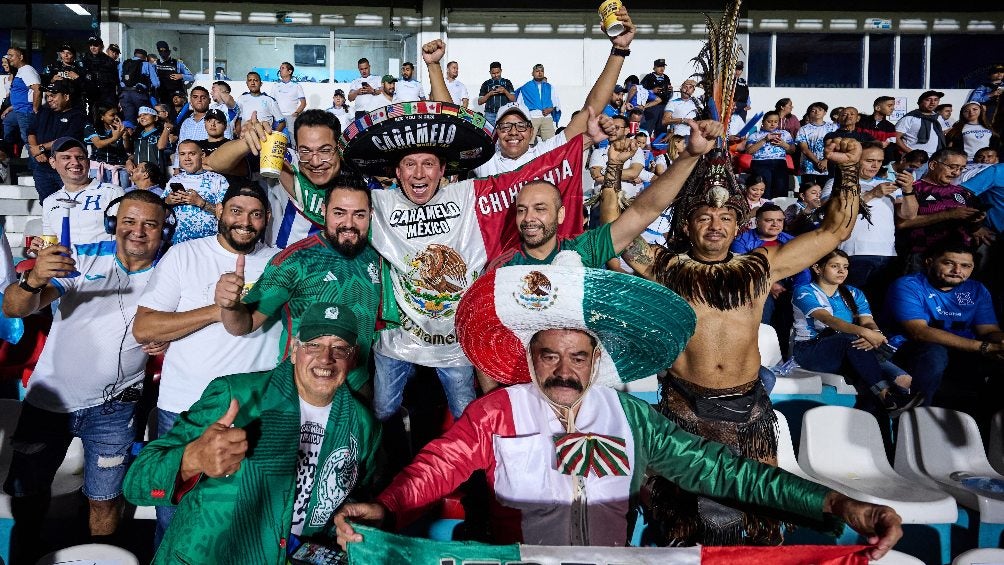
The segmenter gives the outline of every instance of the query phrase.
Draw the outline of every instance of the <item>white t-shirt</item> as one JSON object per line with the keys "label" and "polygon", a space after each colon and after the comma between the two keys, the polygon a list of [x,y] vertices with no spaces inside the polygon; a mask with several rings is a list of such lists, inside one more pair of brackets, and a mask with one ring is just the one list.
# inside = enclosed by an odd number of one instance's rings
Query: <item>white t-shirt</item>
{"label": "white t-shirt", "polygon": [[929,155],[934,153],[937,149],[938,145],[938,137],[937,133],[933,128],[938,126],[932,124],[932,129],[927,143],[922,145],[917,142],[917,137],[923,125],[923,120],[917,117],[908,115],[900,118],[896,125],[896,130],[906,146],[912,149],[921,149],[926,151]]}
{"label": "white t-shirt", "polygon": [[568,141],[563,131],[548,140],[540,141],[534,146],[529,147],[526,153],[519,157],[511,159],[503,155],[497,146],[493,157],[475,169],[475,176],[480,178],[512,171],[516,169],[546,152],[561,146]]}
{"label": "white t-shirt", "polygon": [[[668,103],[665,108],[664,113],[670,113],[673,119],[688,118],[696,118],[697,114],[697,108],[693,97],[684,100],[683,98],[675,98]],[[691,130],[690,126],[685,123],[673,124],[673,133],[677,135],[689,135]]]}
{"label": "white t-shirt", "polygon": [[267,94],[263,93],[257,96],[250,93],[244,93],[237,99],[241,110],[241,118],[243,122],[251,119],[252,114],[257,113],[257,120],[267,123],[271,122],[273,123],[285,119],[275,99]]}
{"label": "white t-shirt", "polygon": [[963,126],[962,133],[962,137],[964,144],[964,149],[970,162],[972,162],[977,151],[981,149],[989,146],[993,132],[980,124],[967,124]]}
{"label": "white t-shirt", "polygon": [[[605,174],[608,157],[608,147],[594,149],[589,161],[589,168],[597,167],[601,167]],[[622,181],[620,186],[628,197],[633,198],[641,191],[643,185],[634,183],[629,181]],[[639,148],[632,157],[623,163],[623,169],[629,168],[636,163],[644,166],[644,152]],[[594,189],[598,191],[603,182],[596,182]]]}
{"label": "white t-shirt", "polygon": [[[874,198],[864,205],[869,207],[871,215],[871,223],[860,219],[855,223],[852,233],[848,239],[837,246],[849,255],[874,256],[896,256],[895,243],[895,203],[902,198],[902,191],[897,189],[893,194],[879,198]],[[869,180],[859,179],[862,192],[866,192],[883,183],[891,182],[895,179],[877,177]],[[834,180],[829,178],[824,188],[824,196],[828,197],[832,189]]]}
{"label": "white t-shirt", "polygon": [[355,106],[362,111],[370,112],[400,101],[400,100],[396,91],[393,97],[389,99],[381,92],[380,94],[369,97],[369,105],[364,107],[358,104]]}
{"label": "white t-shirt", "polygon": [[[79,191],[70,192],[62,188],[45,199],[42,204],[42,234],[60,236],[62,228],[62,219],[69,209],[70,241],[74,245],[110,240],[115,237],[106,233],[104,226],[104,214],[110,202],[124,194],[122,188],[108,183],[102,183],[97,179],[92,179],[91,183]],[[58,200],[74,200],[75,205]]]}
{"label": "white t-shirt", "polygon": [[[381,77],[370,75],[367,78],[359,77],[353,80],[349,86],[349,91],[359,90],[364,83],[369,84],[375,92],[379,93],[381,89]],[[373,94],[361,94],[360,92],[352,102],[354,102],[354,107],[356,111],[367,111],[372,102],[370,101],[377,95]]]}
{"label": "white t-shirt", "polygon": [[276,82],[273,89],[274,97],[282,114],[287,115],[291,114],[299,107],[299,101],[305,99],[305,95],[302,86],[297,82],[291,81],[285,82],[281,81]]}
{"label": "white t-shirt", "polygon": [[463,105],[463,99],[469,99],[468,91],[464,83],[458,80],[446,81],[446,85],[449,92],[454,103],[458,105]]}
{"label": "white t-shirt", "polygon": [[342,131],[354,120],[354,112],[350,109],[344,108],[336,108],[333,106],[327,109],[326,111],[334,115],[338,118]]}
{"label": "white t-shirt", "polygon": [[76,246],[76,267],[81,275],[76,277],[51,279],[61,296],[48,337],[29,384],[26,400],[36,407],[59,413],[67,413],[102,404],[104,400],[143,380],[148,357],[133,337],[132,328],[138,300],[153,272],[153,267],[134,272],[127,272],[115,254],[116,241],[103,241]]}
{"label": "white t-shirt", "polygon": [[[172,342],[165,355],[158,401],[158,408],[177,413],[187,410],[200,398],[206,386],[216,377],[230,374],[271,370],[277,363],[276,353],[282,329],[277,320],[267,320],[260,329],[244,336],[233,336],[219,323],[214,323]],[[222,273],[234,271],[237,255],[223,248],[216,235],[180,243],[170,248],[159,263],[139,301],[139,305],[161,312],[186,312],[214,304],[215,287]],[[260,243],[254,251],[245,255],[245,288],[250,290],[278,249]]]}
{"label": "white t-shirt", "polygon": [[395,97],[395,101],[407,102],[420,100],[424,95],[422,84],[416,80],[407,80],[399,79],[396,84]]}
{"label": "white t-shirt", "polygon": [[318,461],[331,408],[331,404],[321,407],[314,406],[306,402],[299,398],[301,422],[299,444],[297,454],[297,466],[296,489],[293,508],[291,533],[301,536],[306,518],[317,469]]}

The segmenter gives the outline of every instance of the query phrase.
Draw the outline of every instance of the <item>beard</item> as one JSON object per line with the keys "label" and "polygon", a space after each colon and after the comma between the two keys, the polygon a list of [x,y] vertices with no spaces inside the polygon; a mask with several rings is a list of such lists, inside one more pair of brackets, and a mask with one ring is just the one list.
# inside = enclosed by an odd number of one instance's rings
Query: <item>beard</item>
{"label": "beard", "polygon": [[[252,252],[262,238],[263,234],[251,225],[244,225],[232,224],[228,225],[224,224],[222,220],[218,220],[218,231],[230,246],[239,254],[246,254]],[[251,231],[254,237],[249,241],[242,243],[235,238],[233,231],[238,229],[245,229]]]}
{"label": "beard", "polygon": [[[520,225],[520,232],[522,241],[527,248],[536,248],[541,246],[550,241],[556,234],[558,226],[555,224],[548,225],[541,222],[522,222]],[[541,227],[541,231],[539,235],[531,239],[523,235],[524,230],[531,227],[537,227]]]}
{"label": "beard", "polygon": [[[358,255],[367,247],[368,243],[365,237],[363,237],[358,229],[350,227],[336,228],[335,234],[326,231],[326,236],[334,248],[340,253],[348,258],[352,258]],[[339,239],[339,235],[348,233],[356,234],[356,242],[343,242]]]}

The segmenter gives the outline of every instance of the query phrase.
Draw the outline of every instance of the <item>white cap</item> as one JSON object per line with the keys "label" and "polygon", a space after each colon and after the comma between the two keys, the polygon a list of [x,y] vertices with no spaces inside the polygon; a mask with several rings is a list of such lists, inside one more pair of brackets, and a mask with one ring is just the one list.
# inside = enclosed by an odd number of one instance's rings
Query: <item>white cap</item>
{"label": "white cap", "polygon": [[529,110],[525,105],[517,101],[518,102],[511,102],[500,107],[496,117],[496,124],[507,114],[513,112],[517,112],[521,114],[526,121],[530,121]]}

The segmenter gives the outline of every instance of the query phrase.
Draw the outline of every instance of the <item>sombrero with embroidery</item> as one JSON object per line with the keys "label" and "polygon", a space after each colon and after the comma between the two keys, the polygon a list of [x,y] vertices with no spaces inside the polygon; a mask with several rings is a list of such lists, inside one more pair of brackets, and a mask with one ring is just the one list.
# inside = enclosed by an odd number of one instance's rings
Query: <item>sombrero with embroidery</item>
{"label": "sombrero with embroidery", "polygon": [[434,153],[446,163],[446,174],[460,174],[479,166],[490,158],[494,151],[493,140],[494,126],[486,121],[484,115],[451,103],[418,101],[396,103],[374,110],[350,123],[343,130],[338,142],[342,158],[351,163],[364,173],[374,175],[386,175],[395,168],[402,157],[418,151]]}
{"label": "sombrero with embroidery", "polygon": [[587,331],[597,338],[602,352],[597,381],[608,386],[647,377],[669,367],[683,350],[695,330],[696,316],[691,307],[679,296],[665,287],[637,277],[606,270],[552,264],[502,267],[484,275],[468,288],[459,305],[456,315],[457,334],[464,352],[474,365],[493,379],[504,384],[531,382],[526,351],[531,338],[539,331],[550,329],[578,329]]}

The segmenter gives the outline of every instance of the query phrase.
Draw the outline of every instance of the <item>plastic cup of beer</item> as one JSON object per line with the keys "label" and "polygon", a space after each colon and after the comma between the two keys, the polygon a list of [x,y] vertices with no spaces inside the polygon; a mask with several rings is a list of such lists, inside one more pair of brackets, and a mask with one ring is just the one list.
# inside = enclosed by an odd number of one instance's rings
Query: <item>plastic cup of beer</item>
{"label": "plastic cup of beer", "polygon": [[44,234],[39,236],[41,243],[39,249],[44,249],[51,246],[59,244],[59,237],[53,234]]}
{"label": "plastic cup of beer", "polygon": [[271,132],[262,142],[260,154],[260,172],[261,176],[271,178],[278,178],[282,170],[287,144],[286,136],[280,132]]}
{"label": "plastic cup of beer", "polygon": [[638,122],[631,121],[628,125],[629,129],[629,132],[632,136],[637,134],[639,130],[640,123]]}
{"label": "plastic cup of beer", "polygon": [[617,18],[617,13],[622,5],[621,0],[606,0],[598,7],[598,13],[601,19],[603,28],[608,36],[614,37],[620,35],[624,30],[624,26]]}

